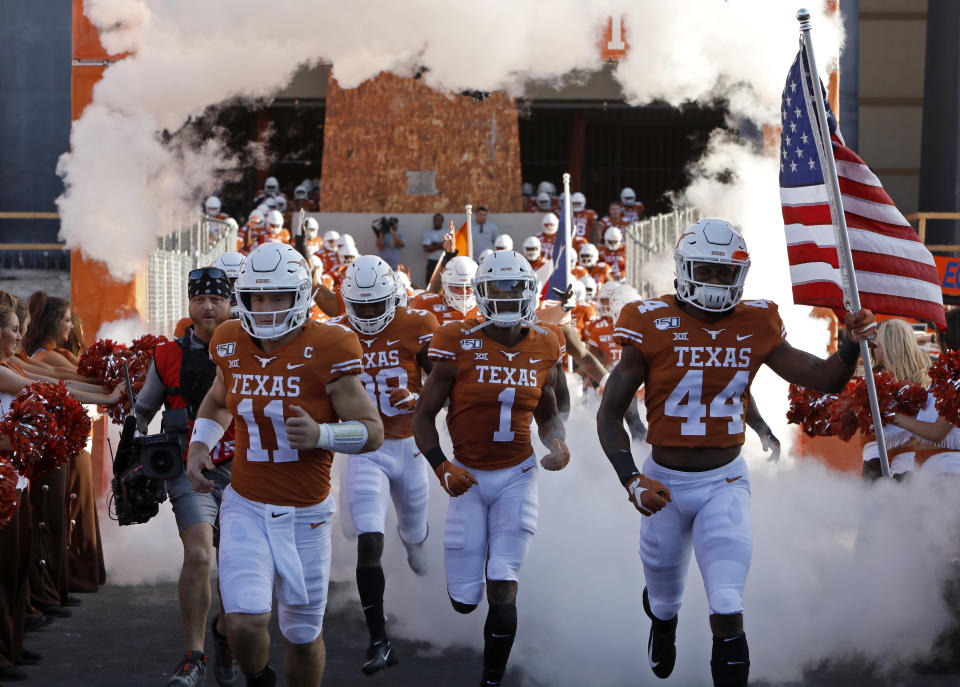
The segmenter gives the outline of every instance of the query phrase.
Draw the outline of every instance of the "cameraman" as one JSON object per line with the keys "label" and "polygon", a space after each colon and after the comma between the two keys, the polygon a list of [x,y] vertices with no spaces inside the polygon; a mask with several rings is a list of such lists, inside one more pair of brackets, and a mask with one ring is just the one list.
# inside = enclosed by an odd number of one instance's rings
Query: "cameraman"
{"label": "cameraman", "polygon": [[402,234],[398,232],[399,221],[397,217],[382,217],[372,221],[372,228],[377,238],[376,242],[380,257],[395,271],[400,261],[404,240]]}
{"label": "cameraman", "polygon": [[[209,493],[200,493],[193,490],[185,472],[166,483],[183,546],[183,563],[179,581],[179,601],[187,653],[169,682],[169,687],[192,687],[205,684],[206,660],[204,649],[205,625],[211,602],[210,569],[222,493],[229,483],[234,439],[232,424],[212,454],[215,469],[208,476],[217,486]],[[209,357],[208,344],[217,326],[230,318],[232,288],[225,270],[214,267],[206,267],[190,271],[188,285],[190,326],[182,337],[158,346],[142,390],[136,400],[135,410],[140,433],[146,434],[148,424],[163,403],[167,409],[187,408],[192,426],[198,408],[216,376],[216,367]],[[228,648],[222,611],[217,615],[212,628],[215,641],[215,672],[218,684],[231,685],[239,678],[239,669]]]}

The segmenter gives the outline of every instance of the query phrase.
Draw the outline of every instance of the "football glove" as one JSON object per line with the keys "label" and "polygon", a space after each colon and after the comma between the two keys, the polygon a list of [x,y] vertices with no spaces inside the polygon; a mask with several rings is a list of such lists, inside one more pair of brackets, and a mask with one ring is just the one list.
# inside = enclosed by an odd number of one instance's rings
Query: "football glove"
{"label": "football glove", "polygon": [[407,413],[413,412],[419,395],[411,391],[405,388],[395,388],[390,391],[390,405],[398,410]]}
{"label": "football glove", "polygon": [[649,516],[664,508],[671,499],[669,491],[662,483],[648,478],[638,473],[631,478],[625,486],[628,492],[630,501],[641,514]]}
{"label": "football glove", "polygon": [[452,497],[457,497],[467,492],[477,481],[470,471],[460,466],[453,464],[448,461],[444,461],[435,469],[435,473],[440,481],[445,491]]}

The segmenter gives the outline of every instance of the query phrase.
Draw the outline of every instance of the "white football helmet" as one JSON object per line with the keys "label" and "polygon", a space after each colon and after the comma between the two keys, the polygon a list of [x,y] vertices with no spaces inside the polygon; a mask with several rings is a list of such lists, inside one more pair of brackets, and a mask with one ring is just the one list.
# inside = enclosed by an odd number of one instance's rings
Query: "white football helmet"
{"label": "white football helmet", "polygon": [[225,221],[225,223],[229,229],[236,230],[234,231],[239,231],[239,226],[236,220],[232,217],[228,217]]}
{"label": "white football helmet", "polygon": [[586,199],[583,193],[579,192],[571,194],[571,208],[573,212],[583,212],[586,208]]}
{"label": "white football helmet", "polygon": [[465,314],[477,305],[473,281],[478,269],[477,262],[466,256],[458,256],[451,259],[444,268],[441,274],[441,280],[445,304]]}
{"label": "white football helmet", "polygon": [[204,201],[204,210],[206,215],[214,217],[220,213],[221,209],[221,201],[217,196],[211,195]]}
{"label": "white football helmet", "polygon": [[543,181],[538,184],[537,190],[537,194],[546,193],[550,196],[557,196],[557,189],[555,185],[551,182],[547,181]]}
{"label": "white football helmet", "polygon": [[571,282],[571,291],[575,305],[580,305],[586,302],[586,289],[584,284],[580,279],[576,279]]}
{"label": "white football helmet", "polygon": [[[741,301],[746,275],[750,266],[750,260],[745,241],[733,225],[723,219],[705,218],[688,228],[678,241],[674,254],[678,298],[706,311],[721,312],[735,307]],[[697,263],[711,263],[731,266],[735,270],[732,284],[717,284],[695,281],[694,268]]]}
{"label": "white football helmet", "polygon": [[323,248],[330,251],[337,251],[340,235],[337,231],[329,230],[323,235]]}
{"label": "white football helmet", "polygon": [[379,333],[393,320],[396,311],[397,281],[391,268],[383,259],[375,255],[364,255],[353,261],[347,269],[341,283],[341,292],[346,308],[346,314],[352,326],[360,333],[370,335]]}
{"label": "white football helmet", "polygon": [[510,327],[519,324],[535,326],[538,297],[537,279],[528,261],[516,251],[498,251],[486,257],[478,267],[474,283],[474,289],[477,295],[477,303],[481,314],[495,326]]}
{"label": "white football helmet", "polygon": [[359,257],[359,253],[354,243],[350,242],[344,242],[343,245],[339,246],[337,250],[340,259],[342,263],[350,264]]}
{"label": "white football helmet", "polygon": [[596,246],[591,243],[586,243],[581,246],[579,250],[579,258],[582,266],[589,269],[595,267],[599,258],[599,252]]}
{"label": "white football helmet", "polygon": [[477,259],[478,264],[488,255],[494,252],[494,250],[492,249],[487,248],[482,251],[478,257],[478,261]]}
{"label": "white football helmet", "polygon": [[282,213],[286,212],[288,203],[286,198],[282,195],[278,195],[275,199],[277,204],[277,210]]}
{"label": "white football helmet", "polygon": [[350,245],[355,247],[355,241],[353,237],[349,234],[343,233],[345,234],[341,234],[337,240],[337,247],[338,251],[345,246]]}
{"label": "white football helmet", "polygon": [[[312,303],[310,268],[302,256],[291,245],[280,243],[267,243],[259,246],[244,260],[234,287],[237,296],[239,317],[243,329],[254,338],[271,340],[279,338],[299,327],[305,322]],[[293,302],[289,308],[276,311],[254,312],[252,308],[252,293],[290,293]]]}
{"label": "white football helmet", "polygon": [[294,200],[306,200],[308,195],[307,189],[301,184],[294,188]]}
{"label": "white football helmet", "polygon": [[611,319],[615,322],[618,320],[623,307],[629,303],[640,299],[640,294],[632,285],[625,283],[620,283],[609,299],[610,315]]}
{"label": "white football helmet", "polygon": [[494,250],[498,251],[505,250],[513,251],[514,245],[512,238],[507,234],[499,234],[494,243]]}
{"label": "white football helmet", "polygon": [[528,182],[524,182],[521,187],[522,195],[525,197],[529,197],[534,195],[534,190],[532,184]]}
{"label": "white football helmet", "polygon": [[636,195],[633,189],[629,187],[626,187],[622,189],[620,196],[621,203],[626,207],[631,207],[635,204],[636,200]]}
{"label": "white football helmet", "polygon": [[406,307],[409,299],[409,292],[413,289],[408,275],[404,272],[400,270],[396,270],[394,274],[397,287],[396,296],[397,294],[397,305]]}
{"label": "white football helmet", "polygon": [[551,212],[543,215],[542,220],[542,227],[544,234],[551,236],[556,234],[559,226],[559,221],[556,215]]}
{"label": "white football helmet", "polygon": [[279,192],[279,185],[278,180],[274,177],[268,177],[265,182],[264,186],[264,190],[266,194],[272,196]]}
{"label": "white football helmet", "polygon": [[226,274],[231,283],[239,277],[240,270],[245,257],[242,253],[236,252],[226,252],[217,257],[211,266],[222,269]]}
{"label": "white football helmet", "polygon": [[271,210],[266,217],[266,223],[268,232],[273,235],[279,234],[283,227],[283,216],[278,210]]}
{"label": "white football helmet", "polygon": [[265,214],[259,208],[250,213],[248,217],[247,223],[252,226],[259,226],[263,224]]}
{"label": "white football helmet", "polygon": [[603,283],[599,288],[597,292],[597,313],[602,316],[612,317],[612,307],[611,300],[613,295],[620,286],[620,283],[612,280]]}
{"label": "white football helmet", "polygon": [[548,193],[544,192],[539,192],[536,197],[536,201],[537,207],[541,210],[545,211],[549,211],[552,207],[552,198]]}
{"label": "white football helmet", "polygon": [[590,274],[580,277],[579,281],[584,285],[586,302],[593,301],[597,293],[597,286],[596,281]]}
{"label": "white football helmet", "polygon": [[306,236],[310,241],[317,237],[319,230],[319,225],[317,220],[312,217],[306,217],[304,224],[304,228]]}
{"label": "white football helmet", "polygon": [[617,227],[609,227],[604,233],[604,242],[606,247],[610,250],[617,250],[621,247],[623,235],[621,230]]}
{"label": "white football helmet", "polygon": [[534,236],[531,236],[524,240],[522,248],[524,255],[531,263],[540,259],[542,252],[542,244],[538,237]]}
{"label": "white football helmet", "polygon": [[309,193],[314,190],[312,179],[306,178],[301,181],[300,185]]}

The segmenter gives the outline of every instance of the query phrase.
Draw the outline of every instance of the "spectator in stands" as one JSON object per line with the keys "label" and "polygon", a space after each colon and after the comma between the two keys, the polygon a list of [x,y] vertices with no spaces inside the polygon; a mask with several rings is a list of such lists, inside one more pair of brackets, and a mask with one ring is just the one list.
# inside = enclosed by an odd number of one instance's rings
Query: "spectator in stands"
{"label": "spectator in stands", "polygon": [[443,256],[444,252],[443,247],[443,239],[445,231],[443,229],[444,217],[441,213],[435,213],[432,218],[432,228],[425,231],[422,240],[422,246],[427,258],[425,274],[424,285],[429,284],[430,280],[439,261]]}
{"label": "spectator in stands", "polygon": [[496,224],[487,221],[487,208],[484,206],[478,206],[472,224],[472,229],[473,253],[477,255],[484,250],[489,249],[494,251],[494,243],[500,232]]}
{"label": "spectator in stands", "polygon": [[382,217],[373,221],[372,228],[376,235],[377,248],[380,256],[389,265],[392,270],[396,270],[401,258],[402,249],[405,245],[403,237],[399,230],[399,220],[395,217]]}

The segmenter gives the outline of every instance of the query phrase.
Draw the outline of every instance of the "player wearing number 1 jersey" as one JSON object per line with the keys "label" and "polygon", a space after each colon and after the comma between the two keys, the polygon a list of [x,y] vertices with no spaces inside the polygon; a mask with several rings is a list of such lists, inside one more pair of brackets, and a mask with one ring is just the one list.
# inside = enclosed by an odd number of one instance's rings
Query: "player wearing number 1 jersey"
{"label": "player wearing number 1 jersey", "polygon": [[[615,337],[623,346],[620,363],[610,375],[597,417],[598,434],[603,447],[635,507],[648,517],[641,522],[640,549],[646,584],[643,594],[643,607],[652,624],[647,647],[650,664],[657,677],[669,677],[676,659],[675,632],[692,547],[696,555],[707,593],[713,641],[711,668],[714,685],[737,686],[748,684],[749,656],[742,615],[742,594],[752,552],[749,475],[740,451],[744,438],[744,411],[753,377],[763,363],[786,380],[825,392],[838,392],[854,372],[859,352],[857,342],[875,331],[874,315],[865,309],[846,317],[849,340],[826,361],[789,346],[775,303],[766,300],[740,302],[750,260],[742,237],[727,221],[704,218],[680,237],[675,252],[677,294],[625,305],[616,324]],[[635,465],[622,421],[631,399],[641,384],[646,384],[645,396],[652,453],[640,472]]]}
{"label": "player wearing number 1 jersey", "polygon": [[[538,466],[530,441],[531,418],[536,418],[541,440],[553,450],[539,462],[544,469],[559,470],[570,461],[554,392],[562,350],[558,336],[536,324],[536,278],[526,259],[512,251],[497,251],[483,258],[473,284],[484,321],[473,318],[446,324],[435,333],[428,352],[435,365],[426,382],[414,416],[414,433],[417,443],[450,496],[444,542],[447,591],[454,609],[463,614],[473,611],[483,598],[485,580],[489,609],[484,629],[485,645],[482,685],[500,685],[517,627],[516,599],[518,575],[538,523]],[[449,398],[447,422],[453,442],[453,459],[447,459],[440,446],[434,419]]]}
{"label": "player wearing number 1 jersey", "polygon": [[270,243],[258,247],[245,261],[235,284],[240,319],[226,322],[216,329],[208,349],[218,368],[216,380],[199,408],[188,455],[188,477],[197,491],[208,491],[213,485],[202,472],[212,467],[208,453],[232,418],[235,422],[236,444],[231,484],[224,494],[220,515],[221,537],[219,562],[220,592],[226,615],[228,640],[249,685],[271,687],[277,678],[267,664],[273,593],[277,594],[279,627],[286,641],[285,671],[288,685],[320,685],[326,658],[321,632],[331,560],[330,521],[335,508],[328,483],[333,452],[352,453],[374,450],[381,445],[384,425],[360,382],[362,351],[356,335],[347,327],[306,319],[311,299],[311,280],[305,260],[288,244]]}
{"label": "player wearing number 1 jersey", "polygon": [[335,320],[347,324],[358,334],[362,347],[363,370],[359,378],[378,409],[384,425],[385,441],[378,450],[350,455],[347,476],[349,512],[358,535],[356,581],[371,641],[361,671],[369,676],[396,664],[397,660],[385,629],[384,604],[385,579],[381,565],[388,497],[392,497],[397,516],[398,534],[406,549],[410,566],[417,575],[426,575],[424,544],[428,535],[427,512],[429,487],[427,464],[416,449],[412,429],[412,414],[421,390],[421,369],[428,370],[433,366],[427,357],[427,346],[439,324],[431,313],[421,310],[409,310],[396,304],[398,284],[389,265],[378,256],[364,255],[346,269],[341,291],[347,314]]}

